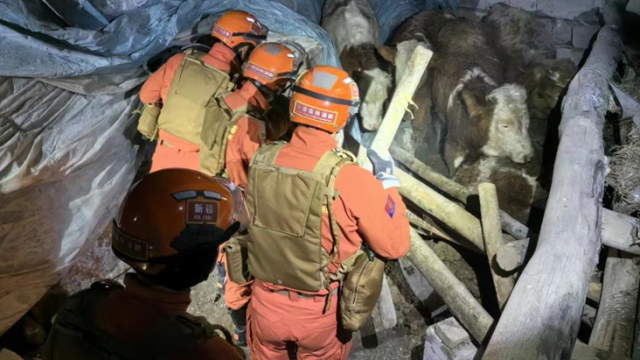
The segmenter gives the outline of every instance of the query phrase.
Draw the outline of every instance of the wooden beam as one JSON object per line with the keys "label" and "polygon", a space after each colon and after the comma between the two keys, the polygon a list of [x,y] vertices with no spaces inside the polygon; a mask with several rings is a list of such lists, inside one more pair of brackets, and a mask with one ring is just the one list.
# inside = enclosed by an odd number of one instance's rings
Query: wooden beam
{"label": "wooden beam", "polygon": [[602,294],[597,316],[589,342],[589,346],[607,351],[615,355],[631,357],[634,340],[634,331],[638,293],[638,287],[640,283],[640,267],[634,263],[633,259],[626,257],[621,257],[619,250],[609,249],[605,267]]}
{"label": "wooden beam", "polygon": [[590,279],[597,260],[601,242],[601,205],[606,167],[602,134],[605,115],[612,106],[609,80],[614,74],[624,46],[619,33],[619,16],[613,7],[607,7],[605,13],[605,26],[601,29],[585,64],[571,83],[563,103],[563,115],[559,130],[560,140],[550,193],[536,250],[520,276],[490,340],[483,358],[495,360],[508,359],[568,359],[571,355],[578,331]]}
{"label": "wooden beam", "polygon": [[638,219],[627,215],[621,214],[611,210],[603,209],[602,218],[602,238],[603,244],[609,247],[640,256],[640,246],[639,231],[638,227],[639,223]]}
{"label": "wooden beam", "polygon": [[[640,234],[639,227],[640,221],[633,217],[618,213],[608,209],[603,209],[602,218],[602,241],[604,245],[633,254],[640,255]],[[471,191],[450,179],[446,178],[412,156],[407,152],[397,147],[391,147],[391,153],[395,159],[406,166],[413,172],[440,190],[461,202],[466,204],[467,198],[473,194]],[[514,219],[508,214],[501,210],[500,212],[501,222],[503,230],[517,239],[523,239],[537,234],[532,234],[528,228]]]}
{"label": "wooden beam", "polygon": [[495,256],[499,248],[505,244],[502,234],[502,230],[500,222],[499,207],[496,188],[494,184],[490,183],[481,183],[478,187],[480,201],[482,221],[482,226],[485,248],[494,284],[499,305],[502,310],[507,301],[515,284],[514,278],[510,276],[504,277],[499,274],[499,269],[495,261]]}
{"label": "wooden beam", "polygon": [[[390,150],[393,157],[412,171],[431,184],[440,190],[459,201],[466,204],[469,196],[474,195],[471,191],[465,187],[446,177],[440,174],[423,163],[404,150],[394,146]],[[500,219],[503,230],[517,239],[526,238],[529,233],[529,229],[501,209],[500,214]]]}
{"label": "wooden beam", "polygon": [[[430,236],[439,238],[463,246],[468,246],[468,244],[463,245],[459,242],[455,240],[445,233],[436,227],[430,224],[426,221],[409,211],[407,211],[407,216],[411,224],[427,232]],[[470,248],[477,250],[475,247],[469,245],[469,249]]]}
{"label": "wooden beam", "polygon": [[411,247],[406,257],[408,258],[442,298],[456,317],[479,343],[483,341],[493,323],[493,319],[466,288],[451,272],[432,250],[417,233],[413,228],[411,231]]}
{"label": "wooden beam", "polygon": [[[383,155],[387,153],[404,115],[408,104],[408,100],[412,97],[418,85],[424,74],[433,54],[431,51],[423,47],[417,47],[413,53],[408,65],[406,74],[400,82],[395,92],[388,109],[376,134],[372,143],[371,148],[379,154]],[[383,279],[382,290],[376,304],[376,309],[382,319],[383,331],[394,327],[397,320],[395,310],[386,278]],[[357,161],[358,165],[372,171],[373,169],[367,155],[362,146],[359,152]]]}
{"label": "wooden beam", "polygon": [[396,169],[395,174],[400,180],[400,194],[411,201],[431,215],[441,221],[468,240],[477,248],[484,251],[484,246],[480,221],[474,216],[462,208],[445,197],[400,169]]}
{"label": "wooden beam", "polygon": [[571,357],[571,360],[629,360],[629,357],[615,355],[603,350],[591,347],[585,344],[578,341],[575,345],[574,350]]}
{"label": "wooden beam", "polygon": [[[395,136],[409,104],[409,101],[413,96],[420,82],[433,55],[432,51],[419,45],[414,51],[407,65],[407,68],[394,93],[386,113],[370,147],[381,155],[387,153]],[[358,164],[366,168],[370,165],[366,152],[361,146],[357,160]]]}

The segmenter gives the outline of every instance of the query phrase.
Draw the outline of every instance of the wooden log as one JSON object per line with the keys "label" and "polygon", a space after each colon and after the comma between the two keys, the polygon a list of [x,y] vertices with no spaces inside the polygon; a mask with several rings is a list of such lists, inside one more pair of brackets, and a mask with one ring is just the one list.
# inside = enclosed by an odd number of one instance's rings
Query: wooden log
{"label": "wooden log", "polygon": [[608,7],[605,13],[606,25],[601,29],[585,64],[572,81],[563,103],[563,115],[559,130],[560,141],[554,169],[554,175],[536,251],[522,272],[489,342],[483,359],[570,359],[578,331],[590,278],[596,263],[601,243],[601,203],[603,194],[606,165],[602,135],[605,113],[611,109],[611,95],[608,81],[613,75],[624,46],[619,33],[619,18],[613,7]]}
{"label": "wooden log", "polygon": [[[415,50],[408,64],[406,74],[400,82],[396,90],[378,131],[372,143],[371,148],[380,154],[387,153],[406,110],[408,104],[408,100],[413,96],[418,85],[424,74],[433,54],[431,51],[423,47],[418,47]],[[383,331],[394,327],[397,321],[396,314],[388,284],[385,277],[383,280],[383,287],[379,298],[377,301],[375,314],[379,313],[382,320]],[[371,171],[372,167],[366,153],[361,146],[357,161],[360,166]]]}
{"label": "wooden log", "polygon": [[411,231],[411,247],[406,257],[411,261],[418,270],[427,280],[449,307],[458,320],[466,327],[475,339],[481,344],[493,323],[493,319],[466,288],[451,272],[432,250],[417,233],[413,228]]}
{"label": "wooden log", "polygon": [[609,247],[640,256],[640,243],[638,226],[639,222],[638,219],[627,215],[621,214],[611,210],[603,209],[602,218],[602,230],[603,244]]}
{"label": "wooden log", "polygon": [[636,312],[640,274],[640,269],[631,258],[621,257],[619,250],[609,249],[605,268],[601,301],[598,310],[596,319],[589,342],[589,346],[608,351],[612,354],[630,357],[632,353]]}
{"label": "wooden log", "polygon": [[504,277],[496,273],[499,269],[495,261],[495,256],[499,248],[505,244],[502,234],[502,230],[500,222],[499,207],[496,188],[494,184],[490,183],[481,183],[478,187],[480,201],[482,221],[482,226],[485,248],[489,263],[498,301],[501,309],[503,308],[507,301],[515,284],[514,278],[510,276]]}
{"label": "wooden log", "polygon": [[[432,236],[449,241],[450,242],[455,243],[460,245],[460,243],[452,238],[448,235],[426,221],[409,211],[407,211],[407,216],[411,224],[423,230],[428,233],[428,235]],[[477,250],[475,247],[469,246],[469,248]],[[463,246],[466,245],[468,246],[468,244],[461,245]]]}
{"label": "wooden log", "polygon": [[[386,153],[389,149],[408,106],[410,100],[413,96],[433,55],[432,51],[420,46],[414,50],[414,51],[407,65],[407,68],[395,91],[381,124],[375,136],[370,148],[381,154]],[[361,146],[357,160],[358,164],[366,168],[370,165],[366,152]]]}
{"label": "wooden log", "polygon": [[401,195],[413,202],[428,213],[444,223],[450,227],[472,243],[477,248],[484,251],[484,246],[480,221],[474,216],[459,206],[400,169],[395,169],[395,175],[400,179],[400,191]]}
{"label": "wooden log", "polygon": [[[640,237],[638,228],[640,223],[638,219],[603,208],[602,221],[602,241],[604,245],[623,251],[638,255],[640,255]],[[471,191],[464,187],[438,173],[425,164],[421,162],[407,152],[397,147],[392,147],[391,152],[394,158],[406,166],[413,172],[421,177],[425,180],[459,201],[466,203],[468,197],[472,195]],[[500,215],[501,224],[504,231],[517,239],[524,239],[530,236],[536,236],[526,226],[520,223],[505,212],[501,210]]]}
{"label": "wooden log", "polygon": [[506,243],[496,252],[496,261],[498,266],[503,270],[507,272],[510,272],[515,270],[524,264],[526,255],[530,240],[528,238]]}
{"label": "wooden log", "polygon": [[[469,196],[474,195],[471,191],[465,187],[446,177],[440,174],[423,163],[404,150],[394,146],[390,150],[393,157],[422,178],[445,193],[463,203],[466,204]],[[500,219],[503,230],[517,239],[527,238],[530,230],[524,225],[519,222],[504,211],[500,211]]]}
{"label": "wooden log", "polygon": [[575,345],[574,350],[571,357],[571,360],[604,360],[602,359],[611,360],[629,360],[629,357],[615,355],[603,350],[595,348],[585,344],[578,341]]}

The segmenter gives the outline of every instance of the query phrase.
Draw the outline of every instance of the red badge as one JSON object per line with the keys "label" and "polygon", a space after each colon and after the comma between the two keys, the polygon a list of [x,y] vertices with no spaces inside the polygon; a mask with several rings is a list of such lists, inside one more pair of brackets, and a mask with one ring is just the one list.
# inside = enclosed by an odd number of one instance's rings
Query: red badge
{"label": "red badge", "polygon": [[354,82],[352,83],[350,83],[351,90],[352,92],[352,96],[354,100],[357,99],[359,100],[360,96],[359,95],[359,89],[356,83]]}
{"label": "red badge", "polygon": [[385,210],[390,217],[391,218],[393,218],[395,211],[395,203],[391,196],[389,194],[387,200],[385,207]]}
{"label": "red badge", "polygon": [[294,108],[294,114],[311,119],[317,121],[331,124],[335,123],[337,117],[337,113],[323,110],[314,107],[298,101],[296,100]]}
{"label": "red badge", "polygon": [[187,200],[187,209],[186,220],[187,224],[209,224],[216,225],[218,217],[218,201],[210,200]]}

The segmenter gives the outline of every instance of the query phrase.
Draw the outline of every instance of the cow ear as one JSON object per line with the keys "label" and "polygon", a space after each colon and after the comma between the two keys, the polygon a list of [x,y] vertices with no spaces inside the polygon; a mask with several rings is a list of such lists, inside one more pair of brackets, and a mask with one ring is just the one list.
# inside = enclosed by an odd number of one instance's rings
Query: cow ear
{"label": "cow ear", "polygon": [[394,47],[388,46],[381,46],[377,48],[378,53],[383,59],[392,64],[395,64],[395,59],[397,51],[398,50]]}
{"label": "cow ear", "polygon": [[482,113],[487,104],[488,97],[486,98],[478,94],[473,92],[474,91],[463,90],[460,94],[461,99],[470,117],[476,116]]}

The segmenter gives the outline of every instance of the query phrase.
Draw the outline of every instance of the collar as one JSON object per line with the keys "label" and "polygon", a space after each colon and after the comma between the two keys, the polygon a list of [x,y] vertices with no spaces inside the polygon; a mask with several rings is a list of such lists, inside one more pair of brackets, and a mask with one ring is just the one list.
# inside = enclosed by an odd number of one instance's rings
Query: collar
{"label": "collar", "polygon": [[231,103],[236,104],[248,104],[253,107],[266,112],[270,107],[269,103],[264,96],[260,91],[257,86],[250,81],[245,81],[240,88],[236,89],[233,93],[228,96],[232,98],[232,100],[228,102],[226,97],[225,100],[228,105],[232,106]]}
{"label": "collar", "polygon": [[148,285],[139,280],[138,276],[134,273],[130,273],[125,275],[124,281],[125,291],[134,297],[138,298],[151,305],[157,306],[169,312],[186,312],[188,307],[191,302],[189,290],[180,291],[176,291]]}
{"label": "collar", "polygon": [[216,42],[213,46],[208,54],[222,62],[230,64],[231,69],[238,69],[240,66],[239,61],[236,54],[232,49],[220,42]]}
{"label": "collar", "polygon": [[328,151],[337,148],[337,142],[331,134],[325,131],[302,125],[296,128],[289,144],[293,148],[304,150],[307,152],[321,156]]}

